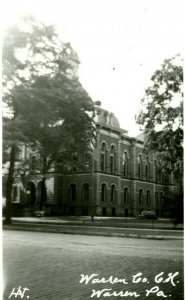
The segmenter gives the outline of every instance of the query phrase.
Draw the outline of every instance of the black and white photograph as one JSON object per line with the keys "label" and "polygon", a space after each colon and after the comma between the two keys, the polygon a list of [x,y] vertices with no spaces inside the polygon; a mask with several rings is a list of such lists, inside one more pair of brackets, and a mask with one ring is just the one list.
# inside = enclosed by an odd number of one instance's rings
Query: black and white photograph
{"label": "black and white photograph", "polygon": [[1,4],[2,60],[2,128],[1,132],[2,174],[2,200],[1,299],[58,300],[122,299],[155,300],[184,300],[184,262],[183,147],[183,82],[185,21],[185,3],[180,0],[26,0],[3,0]]}

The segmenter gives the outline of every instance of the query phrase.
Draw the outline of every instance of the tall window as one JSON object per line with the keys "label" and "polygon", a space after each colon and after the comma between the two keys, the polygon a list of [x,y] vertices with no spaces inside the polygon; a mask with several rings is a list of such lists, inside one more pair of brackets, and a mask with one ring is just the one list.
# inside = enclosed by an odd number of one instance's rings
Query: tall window
{"label": "tall window", "polygon": [[145,165],[146,171],[146,179],[150,179],[150,166],[149,157],[147,157],[146,160],[146,167]]}
{"label": "tall window", "polygon": [[158,179],[158,169],[157,162],[155,159],[154,163],[155,171],[155,180],[157,183]]}
{"label": "tall window", "polygon": [[140,154],[138,158],[138,175],[141,180],[142,174],[142,155]]}
{"label": "tall window", "polygon": [[111,146],[110,155],[110,171],[111,173],[115,173],[115,149],[114,145]]}
{"label": "tall window", "polygon": [[158,192],[155,192],[155,204],[157,208],[159,203],[157,202],[159,201],[158,196]]}
{"label": "tall window", "polygon": [[146,201],[146,203],[149,207],[151,199],[150,190],[147,190]]}
{"label": "tall window", "polygon": [[[28,199],[30,206],[34,205],[36,201],[36,189],[35,185],[31,180],[28,184],[27,193]],[[42,186],[42,190],[40,191],[42,191],[41,196],[42,202],[46,202],[47,200],[47,193],[46,189],[45,180],[42,180],[43,184]]]}
{"label": "tall window", "polygon": [[160,207],[164,206],[163,205],[164,192],[163,194],[163,192],[160,192]]}
{"label": "tall window", "polygon": [[127,204],[128,204],[128,188],[126,188],[128,187],[124,188],[124,203]]}
{"label": "tall window", "polygon": [[158,169],[158,182],[162,183],[163,181],[163,174],[162,169]]}
{"label": "tall window", "polygon": [[102,143],[101,154],[100,161],[101,167],[101,171],[105,172],[106,170],[106,144],[104,143]]}
{"label": "tall window", "polygon": [[69,190],[69,197],[70,201],[76,201],[76,184],[71,184]]}
{"label": "tall window", "polygon": [[89,184],[87,183],[83,183],[82,188],[82,200],[84,201],[88,201],[89,199]]}
{"label": "tall window", "polygon": [[106,185],[107,184],[103,183],[101,189],[101,199],[102,201],[106,201],[107,197],[107,192]]}
{"label": "tall window", "polygon": [[116,202],[116,189],[115,185],[111,185],[111,202]]}
{"label": "tall window", "polygon": [[86,166],[90,166],[91,162],[91,154],[90,153],[86,153],[84,158],[85,164]]}
{"label": "tall window", "polygon": [[139,191],[139,205],[142,205],[143,203],[143,190],[141,188]]}
{"label": "tall window", "polygon": [[126,150],[123,154],[123,175],[124,177],[128,177],[128,155]]}

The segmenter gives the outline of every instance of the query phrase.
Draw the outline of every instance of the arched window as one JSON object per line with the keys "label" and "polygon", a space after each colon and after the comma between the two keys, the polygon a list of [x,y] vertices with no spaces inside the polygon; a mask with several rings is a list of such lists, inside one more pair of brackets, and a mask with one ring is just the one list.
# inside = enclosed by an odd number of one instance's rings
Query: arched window
{"label": "arched window", "polygon": [[127,204],[128,204],[128,188],[126,188],[128,187],[124,188],[124,203]]}
{"label": "arched window", "polygon": [[102,201],[106,201],[107,197],[107,192],[106,185],[107,184],[103,183],[101,189],[101,199]]}
{"label": "arched window", "polygon": [[113,175],[115,172],[115,149],[114,145],[112,145],[110,151],[110,171]]}
{"label": "arched window", "polygon": [[141,188],[139,191],[139,205],[142,205],[143,203],[143,190]]}
{"label": "arched window", "polygon": [[157,208],[159,203],[157,202],[159,201],[158,196],[158,192],[155,192],[155,204]]}
{"label": "arched window", "polygon": [[164,193],[162,192],[160,192],[160,207],[164,206],[163,205]]}
{"label": "arched window", "polygon": [[123,154],[123,175],[124,177],[128,177],[128,155],[126,150]]}
{"label": "arched window", "polygon": [[89,184],[87,183],[83,183],[82,188],[82,200],[84,201],[88,201],[89,199]]}
{"label": "arched window", "polygon": [[[28,184],[27,192],[28,200],[28,201],[31,206],[35,204],[36,200],[36,189],[35,185],[31,180]],[[45,198],[44,200],[43,198],[43,203],[44,201],[46,202]],[[44,194],[44,196],[46,195],[47,197],[47,194],[48,193]]]}
{"label": "arched window", "polygon": [[91,160],[92,158],[90,153],[85,153],[84,162],[85,162],[85,166],[90,166],[91,164]]}
{"label": "arched window", "polygon": [[147,156],[146,160],[146,164],[145,168],[146,172],[146,179],[150,179],[150,166],[149,157]]}
{"label": "arched window", "polygon": [[150,190],[147,190],[146,201],[146,203],[149,207],[151,199]]}
{"label": "arched window", "polygon": [[101,171],[105,172],[106,170],[106,151],[107,153],[106,148],[106,144],[104,143],[102,143],[101,152],[100,162],[101,166]]}
{"label": "arched window", "polygon": [[156,159],[154,162],[155,172],[155,180],[157,183],[158,179],[158,167]]}
{"label": "arched window", "polygon": [[76,201],[76,184],[72,183],[70,186],[69,191],[69,197],[70,201]]}
{"label": "arched window", "polygon": [[111,202],[116,202],[116,189],[115,185],[111,185]]}
{"label": "arched window", "polygon": [[47,193],[46,182],[46,178],[43,177],[41,181],[38,184],[38,190],[37,197],[37,201],[41,210],[43,209],[43,205],[46,201],[47,203]]}
{"label": "arched window", "polygon": [[163,173],[162,169],[158,169],[158,182],[162,183],[163,181]]}
{"label": "arched window", "polygon": [[141,180],[142,176],[142,155],[140,154],[138,158],[138,176]]}

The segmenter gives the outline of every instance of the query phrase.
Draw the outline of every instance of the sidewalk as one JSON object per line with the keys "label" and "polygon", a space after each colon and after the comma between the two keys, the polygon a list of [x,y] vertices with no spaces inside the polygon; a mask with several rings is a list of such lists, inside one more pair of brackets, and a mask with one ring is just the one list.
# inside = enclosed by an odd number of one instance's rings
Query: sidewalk
{"label": "sidewalk", "polygon": [[[179,239],[183,239],[183,230],[166,229],[150,228],[149,229],[143,228],[131,228],[127,227],[119,226],[119,224],[124,225],[124,224],[119,223],[119,218],[115,224],[111,222],[111,218],[108,219],[107,226],[102,222],[102,218],[96,218],[93,223],[89,217],[53,218],[45,217],[41,218],[31,217],[24,217],[20,218],[12,218],[12,225],[3,225],[3,229],[8,230],[17,230],[32,231],[45,232],[62,233],[71,234],[107,236],[135,238],[150,239],[156,239],[160,240],[167,239],[171,239],[175,240]],[[129,223],[126,224],[129,226]]]}

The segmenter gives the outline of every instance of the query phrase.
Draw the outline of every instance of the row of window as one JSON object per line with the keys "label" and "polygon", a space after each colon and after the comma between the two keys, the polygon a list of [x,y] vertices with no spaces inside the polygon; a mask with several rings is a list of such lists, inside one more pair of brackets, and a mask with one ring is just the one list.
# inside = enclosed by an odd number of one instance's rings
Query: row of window
{"label": "row of window", "polygon": [[[82,201],[86,200],[87,201],[89,200],[90,196],[90,192],[89,185],[88,183],[84,183],[82,186]],[[72,183],[69,187],[69,200],[72,201],[76,201],[77,199],[76,184]]]}
{"label": "row of window", "polygon": [[[107,164],[107,147],[105,143],[102,143],[100,158],[100,167],[102,172],[106,172]],[[116,152],[115,147],[113,144],[110,149],[110,173],[114,174],[116,170]],[[127,177],[128,175],[128,154],[126,150],[123,155],[123,176]]]}
{"label": "row of window", "polygon": [[[87,183],[83,183],[81,193],[81,197],[82,201],[89,201],[90,197],[90,191],[89,184]],[[76,185],[77,184],[73,183],[69,186],[69,197],[70,201],[75,201],[77,200],[77,196]],[[161,206],[162,206],[164,196],[164,192],[155,192],[155,203],[156,207]],[[110,190],[110,201],[114,203],[116,202],[117,194],[116,186],[112,183]],[[107,187],[106,183],[102,183],[101,188],[101,201],[104,202],[108,200],[107,193]],[[129,194],[128,189],[129,188],[125,187],[122,194],[123,198],[123,200],[122,198],[124,204],[128,204],[129,202]],[[139,190],[138,202],[141,207],[144,205],[144,196],[143,189]],[[151,205],[151,194],[150,190],[147,190],[146,195],[146,205],[149,206]],[[13,192],[13,201],[17,201],[18,191],[18,187],[14,185]]]}
{"label": "row of window", "polygon": [[[87,183],[83,183],[81,193],[81,197],[82,201],[88,201],[90,197],[90,191],[89,184]],[[77,197],[76,186],[76,184],[72,183],[69,188],[69,200],[72,201],[76,201]],[[105,183],[103,183],[101,189],[101,199],[102,201],[106,201],[107,199],[107,188]],[[110,201],[112,202],[116,202],[116,187],[115,185],[111,185],[111,194]]]}
{"label": "row of window", "polygon": [[[107,198],[107,186],[104,182],[101,187],[101,201],[105,201],[109,200]],[[117,194],[116,191],[116,187],[115,185],[111,185],[110,201],[112,202],[116,202],[116,198]]]}
{"label": "row of window", "polygon": [[[141,154],[139,154],[138,159],[138,171],[137,169],[139,179],[142,179],[144,174],[145,175],[145,179],[150,180],[151,174],[151,167],[148,155],[146,158],[145,163],[144,162]],[[102,144],[100,158],[100,167],[102,172],[106,172],[107,168],[107,147],[105,143],[103,142]],[[110,173],[114,174],[116,170],[116,152],[115,147],[113,144],[110,149]],[[124,177],[128,177],[129,173],[129,159],[127,151],[124,151],[122,161],[122,173]],[[162,180],[162,172],[159,170],[156,159],[154,163],[155,173],[155,180],[161,182]]]}
{"label": "row of window", "polygon": [[[109,167],[108,164],[107,146],[105,142],[103,142],[101,147],[100,160],[100,168],[102,172],[106,172],[108,166],[110,169],[110,173],[115,175],[117,167],[116,158],[116,149],[115,145],[111,145],[110,151],[109,162]],[[137,165],[136,172],[139,179],[143,179],[150,180],[153,176],[151,168],[151,164],[148,155],[145,160],[144,162],[143,159],[142,154],[139,154],[138,158],[137,159]],[[122,157],[122,170],[121,170],[123,177],[128,178],[130,174],[130,160],[128,154],[129,153],[125,150]],[[154,162],[154,168],[155,172],[154,176],[155,181],[161,183],[163,180],[163,174],[159,167],[158,166],[156,159]],[[84,162],[86,166],[90,166],[92,157],[89,153],[86,153],[84,160]],[[33,155],[31,159],[31,168],[35,170],[37,163],[38,163],[35,155]],[[79,154],[75,153],[71,156],[73,160],[77,160]]]}
{"label": "row of window", "polygon": [[[155,192],[155,200],[156,206],[162,205],[164,194],[163,192],[157,193],[159,192]],[[141,188],[139,191],[139,205],[142,206],[144,201],[143,192],[143,191]],[[151,195],[150,190],[147,190],[146,197],[146,204],[149,206],[151,203]]]}
{"label": "row of window", "polygon": [[[146,159],[145,164],[144,163],[142,159],[142,155],[140,154],[138,158],[138,175],[139,179],[143,179],[142,178],[145,172],[145,178],[149,181],[152,174],[151,173],[151,166],[149,160],[149,159],[147,156]],[[155,180],[158,182],[162,182],[163,178],[163,174],[161,169],[159,169],[156,159],[154,162],[155,178]],[[145,170],[144,171],[144,166],[145,166]]]}
{"label": "row of window", "polygon": [[[90,197],[90,193],[89,184],[87,183],[82,184],[81,197],[82,201],[88,201]],[[74,183],[70,185],[69,190],[69,197],[70,201],[76,201],[77,197],[76,188],[76,183],[75,185]],[[106,183],[102,183],[101,188],[101,201],[103,202],[108,201],[108,198],[107,187]],[[110,190],[110,202],[116,202],[117,194],[116,186],[112,183]],[[157,193],[159,192],[155,192],[155,200],[156,206],[160,205],[162,204],[162,200],[164,196],[163,192]],[[128,204],[129,200],[129,194],[128,189],[126,186],[123,191],[123,200],[124,204]],[[138,202],[141,207],[144,203],[144,196],[143,189],[140,189],[139,192]],[[146,195],[146,205],[150,206],[151,204],[151,194],[150,190],[147,190]]]}

